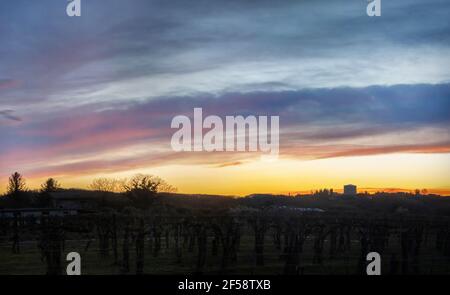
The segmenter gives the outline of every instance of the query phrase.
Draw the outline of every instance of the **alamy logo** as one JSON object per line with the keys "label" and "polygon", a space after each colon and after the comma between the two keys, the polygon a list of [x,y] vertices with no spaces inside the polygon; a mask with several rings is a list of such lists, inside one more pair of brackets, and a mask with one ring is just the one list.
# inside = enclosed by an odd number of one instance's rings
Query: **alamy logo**
{"label": "alamy logo", "polygon": [[368,0],[369,2],[366,9],[367,15],[371,17],[374,16],[381,16],[381,0]]}
{"label": "alamy logo", "polygon": [[367,275],[381,275],[381,257],[379,253],[375,252],[371,252],[367,254],[366,259],[368,261],[370,261],[371,262],[367,265],[366,270]]}
{"label": "alamy logo", "polygon": [[66,271],[67,275],[81,275],[81,257],[79,253],[77,252],[71,252],[67,254],[66,259],[67,261],[71,261],[70,262],[67,266]]}
{"label": "alamy logo", "polygon": [[[279,116],[270,116],[270,132],[268,132],[268,116],[248,116],[244,118],[243,116],[226,116],[225,121],[225,125],[221,117],[210,115],[203,119],[203,115],[202,108],[194,108],[194,117],[193,128],[189,117],[182,115],[175,116],[172,120],[171,128],[179,128],[173,135],[171,141],[171,146],[174,151],[192,151],[197,152],[204,151],[208,152],[217,151],[260,151],[269,153],[273,156],[277,156],[279,151]],[[203,128],[210,129],[203,135]],[[247,140],[247,131],[248,133],[248,143]],[[270,143],[268,138],[270,134]]]}
{"label": "alamy logo", "polygon": [[69,17],[77,16],[81,16],[81,0],[69,0],[69,3],[66,8],[66,12]]}

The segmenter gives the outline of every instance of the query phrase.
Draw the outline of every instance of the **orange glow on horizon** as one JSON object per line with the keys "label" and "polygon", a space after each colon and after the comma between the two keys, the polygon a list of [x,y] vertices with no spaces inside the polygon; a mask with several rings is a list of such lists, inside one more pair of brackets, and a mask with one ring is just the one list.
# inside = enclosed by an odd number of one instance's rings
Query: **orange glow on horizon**
{"label": "orange glow on horizon", "polygon": [[[425,189],[430,193],[445,195],[450,195],[449,167],[450,154],[391,154],[385,155],[334,158],[320,159],[307,161],[281,157],[273,161],[269,161],[262,159],[253,159],[246,162],[233,162],[233,165],[215,165],[203,164],[167,165],[145,168],[127,168],[123,170],[90,173],[86,174],[67,174],[27,177],[26,171],[19,170],[24,176],[30,189],[38,189],[47,177],[54,177],[61,183],[64,188],[87,188],[94,178],[100,177],[119,178],[128,178],[137,173],[153,174],[161,177],[171,184],[178,188],[178,192],[192,194],[210,194],[242,196],[255,193],[263,193],[284,194],[300,192],[306,193],[325,188],[340,192],[344,184],[351,183],[357,185],[359,192],[367,191],[371,193],[378,191],[393,192],[412,192],[416,189]],[[7,178],[2,178],[0,192],[6,191]]]}

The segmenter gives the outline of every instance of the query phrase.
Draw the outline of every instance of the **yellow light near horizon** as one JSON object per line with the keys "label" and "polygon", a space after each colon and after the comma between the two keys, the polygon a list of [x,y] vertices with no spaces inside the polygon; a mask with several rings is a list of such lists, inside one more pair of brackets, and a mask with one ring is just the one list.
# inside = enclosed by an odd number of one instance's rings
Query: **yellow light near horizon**
{"label": "yellow light near horizon", "polygon": [[[257,160],[234,166],[218,167],[211,165],[175,165],[120,171],[113,173],[66,177],[58,180],[66,187],[87,187],[94,177],[128,178],[137,173],[145,173],[157,175],[178,188],[180,193],[193,193],[235,195],[245,195],[253,193],[281,193],[313,190],[323,188],[341,189],[344,184],[351,183],[356,185],[360,188],[399,188],[413,190],[427,188],[450,189],[450,154],[391,154],[385,155],[333,158],[314,160],[303,160],[284,158],[280,157],[276,160]],[[38,187],[43,179],[28,180],[29,187]]]}
{"label": "yellow light near horizon", "polygon": [[231,194],[242,195],[261,192],[270,193],[277,193],[324,188],[331,188],[340,189],[344,184],[353,183],[361,187],[375,187],[382,188],[391,187],[408,189],[423,188],[450,188],[450,154],[393,154],[387,155],[335,158],[305,161],[280,158],[274,162],[256,161],[241,165],[218,168],[205,166],[180,166],[159,168],[159,174],[176,185],[182,192],[193,193]]}

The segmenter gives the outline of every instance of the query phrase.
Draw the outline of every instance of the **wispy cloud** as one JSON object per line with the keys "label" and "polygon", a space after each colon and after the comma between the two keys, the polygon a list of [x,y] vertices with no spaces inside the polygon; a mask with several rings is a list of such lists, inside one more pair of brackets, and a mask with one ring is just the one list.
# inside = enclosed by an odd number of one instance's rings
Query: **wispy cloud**
{"label": "wispy cloud", "polygon": [[14,111],[12,110],[0,110],[0,115],[9,120],[17,121],[21,121],[22,119],[20,117],[16,116],[13,115]]}
{"label": "wispy cloud", "polygon": [[[171,118],[182,113],[191,117],[194,107],[203,106],[204,116],[212,114],[224,117],[228,115],[278,115],[281,119],[280,156],[301,159],[308,159],[393,153],[448,153],[450,138],[448,127],[450,116],[450,84],[435,85],[403,85],[384,87],[321,89],[311,89],[296,91],[241,93],[227,93],[221,96],[204,94],[200,96],[163,98],[139,103],[133,102],[102,111],[90,110],[85,107],[73,108],[70,113],[56,114],[52,116],[42,116],[13,127],[0,127],[1,132],[9,139],[0,144],[3,173],[7,173],[17,165],[25,165],[34,171],[42,170],[65,171],[72,170],[76,173],[96,172],[102,169],[127,169],[131,167],[176,163],[193,164],[210,164],[221,167],[239,164],[247,159],[255,158],[255,153],[177,154],[170,149],[170,138],[174,131],[170,127]],[[76,162],[68,161],[77,158]]]}

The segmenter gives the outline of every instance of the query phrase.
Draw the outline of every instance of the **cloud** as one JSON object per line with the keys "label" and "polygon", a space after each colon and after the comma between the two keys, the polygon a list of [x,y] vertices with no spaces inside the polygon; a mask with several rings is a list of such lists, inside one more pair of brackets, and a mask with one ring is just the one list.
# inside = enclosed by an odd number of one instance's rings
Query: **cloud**
{"label": "cloud", "polygon": [[408,153],[450,153],[450,142],[442,142],[438,144],[429,144],[401,145],[382,147],[355,147],[342,151],[336,153],[332,153],[326,156],[322,157],[323,158],[339,157],[352,156],[373,155],[382,154],[407,152]]}
{"label": "cloud", "polygon": [[20,85],[20,81],[11,79],[0,79],[0,90],[5,89],[13,88],[16,87]]}
{"label": "cloud", "polygon": [[11,110],[0,110],[0,116],[2,116],[7,119],[10,120],[17,121],[21,121],[23,120],[19,117],[13,115],[11,114],[15,111]]}
{"label": "cloud", "polygon": [[435,85],[400,85],[385,87],[310,89],[295,91],[240,93],[227,93],[220,96],[206,94],[188,97],[166,97],[155,100],[116,105],[110,103],[109,108],[99,111],[95,108],[84,107],[72,108],[72,112],[35,117],[33,121],[25,121],[19,126],[0,126],[0,131],[6,140],[0,142],[2,169],[4,173],[18,166],[35,171],[74,172],[94,172],[102,170],[126,169],[148,165],[187,164],[205,164],[221,167],[239,164],[260,157],[260,153],[174,153],[170,147],[170,140],[174,130],[169,127],[173,116],[182,114],[192,117],[194,107],[203,107],[203,116],[217,115],[223,118],[228,115],[275,115],[280,116],[281,135],[280,140],[280,156],[301,159],[311,159],[391,153],[448,153],[450,138],[448,127],[450,116],[450,84]]}
{"label": "cloud", "polygon": [[235,166],[238,166],[243,164],[243,162],[239,161],[236,161],[232,162],[228,162],[216,165],[215,167],[220,168]]}
{"label": "cloud", "polygon": [[365,156],[398,153],[420,153],[424,154],[431,153],[450,153],[450,142],[447,141],[428,144],[424,144],[418,143],[406,145],[394,145],[390,144],[385,146],[379,145],[367,145],[345,144],[314,145],[298,146],[299,147],[288,146],[283,149],[282,154],[283,155],[290,158],[298,158],[321,159],[341,157],[350,157]]}
{"label": "cloud", "polygon": [[36,2],[16,1],[12,4],[2,3],[0,15],[1,28],[0,71],[24,81],[19,89],[11,89],[0,97],[0,102],[11,108],[20,105],[24,113],[63,111],[74,106],[118,102],[123,103],[175,96],[190,96],[202,93],[220,95],[231,92],[282,91],[287,90],[296,91],[309,88],[364,87],[372,85],[429,84],[445,83],[450,80],[448,51],[450,46],[449,27],[446,12],[450,4],[446,1],[391,1],[382,4],[384,13],[380,21],[365,15],[365,4],[354,1],[256,1],[239,0],[231,1],[149,1],[135,0],[132,4],[118,0],[109,2],[108,7],[100,0],[89,1],[88,12],[76,20],[66,16],[64,6],[49,0]]}

